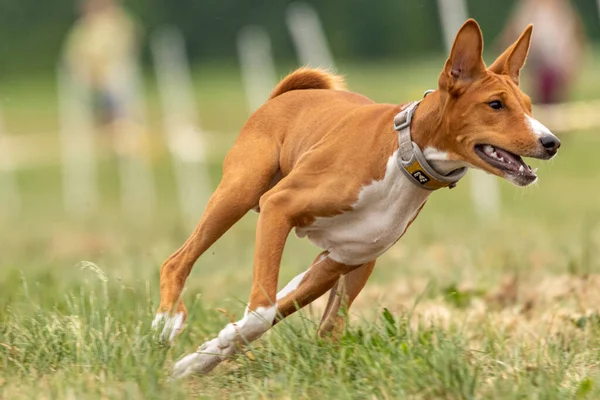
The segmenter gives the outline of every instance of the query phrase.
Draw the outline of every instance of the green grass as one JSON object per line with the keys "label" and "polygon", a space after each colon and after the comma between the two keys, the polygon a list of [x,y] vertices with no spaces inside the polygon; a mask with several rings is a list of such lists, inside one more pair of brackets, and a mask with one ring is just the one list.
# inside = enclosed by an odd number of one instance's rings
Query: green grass
{"label": "green grass", "polygon": [[566,335],[550,336],[537,343],[511,343],[508,335],[489,321],[478,329],[465,332],[460,321],[444,327],[431,323],[415,323],[412,311],[396,315],[385,309],[378,318],[362,322],[347,330],[338,344],[315,339],[315,320],[302,317],[276,327],[246,353],[223,365],[212,375],[173,382],[168,381],[166,370],[180,353],[221,327],[223,318],[197,300],[190,308],[196,327],[185,331],[173,350],[156,344],[148,323],[153,313],[149,293],[112,285],[91,283],[76,293],[63,295],[53,307],[42,306],[27,296],[33,288],[22,287],[27,306],[9,307],[0,329],[3,339],[2,398],[183,398],[192,394],[205,398],[316,398],[356,399],[369,398],[575,398],[582,394],[599,395],[594,373],[596,367],[600,325],[597,317],[587,326],[576,328],[576,342]]}
{"label": "green grass", "polygon": [[[320,301],[272,329],[246,353],[221,365],[209,375],[170,383],[167,377],[174,361],[217,333],[231,318],[242,314],[251,284],[255,215],[247,215],[201,258],[189,279],[184,297],[189,309],[188,325],[171,349],[155,342],[150,326],[158,301],[158,269],[163,260],[185,240],[187,231],[177,213],[175,188],[170,162],[163,150],[155,153],[152,164],[158,191],[158,208],[151,220],[134,223],[120,212],[116,159],[108,154],[100,164],[102,205],[87,218],[77,221],[64,212],[61,199],[60,166],[55,162],[25,168],[17,172],[25,206],[19,216],[0,208],[0,398],[230,398],[598,398],[600,394],[600,313],[600,220],[597,152],[600,142],[597,132],[572,132],[562,137],[563,149],[551,163],[533,162],[540,170],[540,183],[524,190],[501,182],[502,212],[498,219],[478,219],[471,205],[469,176],[455,189],[436,192],[406,236],[379,260],[372,278],[351,311],[347,330],[339,344],[316,340],[316,328],[324,303]],[[234,67],[206,66],[195,70],[195,84],[202,125],[209,133],[209,172],[215,185],[219,180],[221,159],[247,115],[238,71]],[[38,134],[50,139],[46,151],[58,154],[56,104],[51,75],[0,80],[4,118],[11,136]],[[441,60],[436,58],[413,64],[349,64],[338,67],[346,76],[350,87],[379,101],[398,102],[416,98],[435,84]],[[319,250],[291,236],[282,262],[281,285],[306,268]],[[583,100],[600,94],[599,62],[592,57],[573,96]],[[149,74],[147,90],[151,132],[160,147],[158,99]]]}

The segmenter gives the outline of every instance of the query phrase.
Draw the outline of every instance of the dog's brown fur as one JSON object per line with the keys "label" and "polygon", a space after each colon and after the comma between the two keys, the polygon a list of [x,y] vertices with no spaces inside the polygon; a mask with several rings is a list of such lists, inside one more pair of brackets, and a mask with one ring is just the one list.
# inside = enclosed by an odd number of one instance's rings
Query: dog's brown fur
{"label": "dog's brown fur", "polygon": [[345,80],[340,76],[331,74],[329,71],[325,70],[308,68],[304,67],[296,70],[289,75],[278,84],[272,92],[269,98],[270,100],[284,93],[296,90],[316,89],[331,90],[346,90]]}
{"label": "dog's brown fur", "polygon": [[[277,85],[268,102],[250,117],[224,161],[222,180],[210,200],[196,229],[186,243],[165,262],[161,270],[161,313],[187,312],[179,296],[194,263],[218,238],[252,208],[260,210],[256,234],[253,284],[248,307],[251,311],[276,305],[279,318],[287,316],[331,289],[330,299],[321,323],[320,334],[342,329],[344,320],[337,313],[343,305],[349,306],[364,286],[375,264],[375,260],[359,265],[346,265],[327,257],[327,250],[320,255],[294,291],[276,301],[279,270],[283,249],[292,228],[311,226],[317,218],[330,217],[351,211],[362,188],[384,177],[388,160],[398,148],[398,138],[391,122],[402,107],[392,104],[378,104],[361,95],[345,91],[342,79],[326,71],[304,68],[292,73]],[[470,20],[459,31],[450,56],[439,77],[438,90],[425,98],[417,110],[412,123],[412,140],[422,148],[433,147],[447,152],[449,160],[456,160],[503,177],[504,172],[483,161],[474,151],[474,144],[489,143],[520,155],[547,158],[547,154],[523,117],[531,114],[531,103],[518,87],[519,71],[525,62],[531,33],[531,27],[488,69],[482,59],[483,39],[476,21]],[[501,113],[489,108],[488,103],[497,98],[507,106]]]}

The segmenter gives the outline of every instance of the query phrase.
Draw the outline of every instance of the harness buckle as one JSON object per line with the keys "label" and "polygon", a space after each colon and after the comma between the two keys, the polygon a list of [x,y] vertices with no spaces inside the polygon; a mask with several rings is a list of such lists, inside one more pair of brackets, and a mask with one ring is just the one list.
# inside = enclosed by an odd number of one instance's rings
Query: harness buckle
{"label": "harness buckle", "polygon": [[401,112],[396,115],[394,119],[394,130],[400,131],[410,126],[413,114],[416,107],[414,106],[419,103],[413,103],[408,106]]}

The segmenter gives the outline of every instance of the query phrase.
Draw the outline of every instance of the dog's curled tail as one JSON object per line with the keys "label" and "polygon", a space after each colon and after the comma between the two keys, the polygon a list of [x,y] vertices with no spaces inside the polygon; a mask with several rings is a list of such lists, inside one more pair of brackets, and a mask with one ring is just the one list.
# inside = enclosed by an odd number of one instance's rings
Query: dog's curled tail
{"label": "dog's curled tail", "polygon": [[286,92],[294,90],[317,89],[346,90],[345,82],[342,76],[336,75],[323,69],[303,67],[294,71],[279,82],[271,94],[269,99],[272,99]]}

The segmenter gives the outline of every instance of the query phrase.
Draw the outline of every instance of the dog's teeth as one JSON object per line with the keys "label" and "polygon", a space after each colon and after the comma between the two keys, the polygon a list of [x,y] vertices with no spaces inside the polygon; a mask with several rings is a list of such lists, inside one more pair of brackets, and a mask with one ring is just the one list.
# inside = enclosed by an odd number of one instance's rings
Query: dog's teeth
{"label": "dog's teeth", "polygon": [[520,165],[519,170],[519,172],[524,172],[524,166],[522,165]]}
{"label": "dog's teeth", "polygon": [[493,154],[494,152],[494,148],[490,145],[485,145],[484,148],[484,152],[489,155]]}
{"label": "dog's teeth", "polygon": [[536,168],[532,170],[532,173],[535,173],[533,174],[537,173],[538,169],[539,168]]}
{"label": "dog's teeth", "polygon": [[498,157],[496,152],[494,150],[490,155],[491,157],[492,155],[492,157],[497,159]]}
{"label": "dog's teeth", "polygon": [[504,162],[505,161],[503,157],[501,157],[500,156],[499,161]]}

